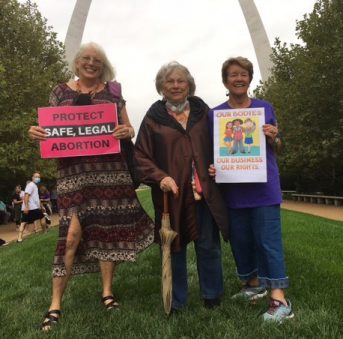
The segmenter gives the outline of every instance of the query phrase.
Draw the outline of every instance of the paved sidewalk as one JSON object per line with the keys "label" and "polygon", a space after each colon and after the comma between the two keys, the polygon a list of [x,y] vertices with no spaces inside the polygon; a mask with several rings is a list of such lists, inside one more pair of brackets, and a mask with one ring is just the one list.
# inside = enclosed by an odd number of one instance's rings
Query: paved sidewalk
{"label": "paved sidewalk", "polygon": [[289,200],[285,200],[282,204],[281,207],[284,209],[310,214],[330,219],[339,221],[343,221],[343,206],[338,206],[319,204],[310,203],[293,201]]}
{"label": "paved sidewalk", "polygon": [[[18,232],[16,231],[16,227],[15,223],[11,222],[6,225],[0,225],[0,238],[8,242],[16,241],[17,240]],[[26,226],[24,233],[24,238],[34,233],[34,224],[30,224]],[[58,224],[58,214],[54,214],[51,218],[52,220],[50,224],[54,226]]]}
{"label": "paved sidewalk", "polygon": [[[343,221],[343,206],[337,206],[300,202],[285,200],[281,206],[283,209],[290,210],[310,214],[334,220]],[[16,227],[14,223],[10,223],[6,225],[0,225],[0,238],[1,238],[8,242],[16,241],[17,235]],[[24,238],[29,235],[33,233],[33,224],[31,224],[26,227],[24,234]],[[58,225],[58,214],[54,214],[52,217],[52,225]]]}

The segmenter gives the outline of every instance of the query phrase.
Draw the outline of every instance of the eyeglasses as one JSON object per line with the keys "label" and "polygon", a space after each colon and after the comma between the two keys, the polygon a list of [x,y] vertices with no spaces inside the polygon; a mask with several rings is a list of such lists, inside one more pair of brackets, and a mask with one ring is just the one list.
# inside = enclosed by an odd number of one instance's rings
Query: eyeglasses
{"label": "eyeglasses", "polygon": [[84,62],[88,63],[93,62],[94,65],[99,66],[103,64],[103,61],[97,58],[89,56],[83,56],[79,58]]}
{"label": "eyeglasses", "polygon": [[240,76],[240,77],[245,78],[249,78],[249,74],[250,73],[246,72],[235,73],[237,72],[228,74],[228,78],[232,79],[237,78]]}

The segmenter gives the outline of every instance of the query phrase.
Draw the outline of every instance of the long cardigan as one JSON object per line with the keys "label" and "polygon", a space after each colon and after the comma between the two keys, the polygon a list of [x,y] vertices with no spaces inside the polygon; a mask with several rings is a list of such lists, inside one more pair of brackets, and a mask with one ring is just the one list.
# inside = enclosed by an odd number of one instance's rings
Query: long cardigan
{"label": "long cardigan", "polygon": [[196,214],[196,202],[194,198],[191,184],[192,176],[192,162],[194,162],[202,187],[203,195],[214,219],[222,234],[224,240],[228,240],[228,221],[227,210],[216,183],[208,174],[209,165],[213,162],[213,150],[207,115],[209,108],[200,98],[195,97],[188,98],[190,105],[190,113],[186,130],[168,113],[164,101],[157,101],[150,107],[141,124],[135,145],[135,156],[136,168],[142,182],[152,187],[152,197],[155,210],[155,241],[160,242],[158,231],[161,226],[161,220],[163,209],[163,194],[159,185],[163,178],[169,176],[174,179],[179,188],[179,198],[174,198],[171,192],[168,197],[171,225],[178,234],[173,243],[173,250],[178,251],[189,242],[198,238],[198,226]]}

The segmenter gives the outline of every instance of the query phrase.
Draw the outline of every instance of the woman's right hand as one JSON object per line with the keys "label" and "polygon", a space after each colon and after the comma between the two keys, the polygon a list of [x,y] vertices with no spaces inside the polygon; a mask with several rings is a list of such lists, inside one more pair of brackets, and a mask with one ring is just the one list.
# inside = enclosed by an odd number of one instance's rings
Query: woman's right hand
{"label": "woman's right hand", "polygon": [[161,180],[160,185],[161,190],[165,192],[171,191],[174,193],[172,194],[178,195],[179,188],[178,187],[175,182],[173,178],[169,177],[166,177]]}
{"label": "woman's right hand", "polygon": [[216,176],[216,169],[214,165],[212,164],[211,164],[208,169],[209,176],[213,178]]}
{"label": "woman's right hand", "polygon": [[28,132],[29,133],[29,137],[34,140],[40,140],[42,141],[47,139],[47,135],[46,131],[42,127],[36,126],[31,126]]}

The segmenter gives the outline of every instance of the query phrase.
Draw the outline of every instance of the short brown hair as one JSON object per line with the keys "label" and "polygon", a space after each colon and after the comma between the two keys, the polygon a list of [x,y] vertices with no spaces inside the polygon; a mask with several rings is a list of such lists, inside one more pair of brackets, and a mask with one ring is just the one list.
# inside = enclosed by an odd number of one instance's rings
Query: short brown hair
{"label": "short brown hair", "polygon": [[250,80],[250,82],[253,78],[253,65],[249,59],[240,56],[236,57],[232,57],[228,59],[223,63],[221,73],[222,71],[222,80],[225,85],[227,83],[228,69],[231,65],[237,65],[248,71]]}

